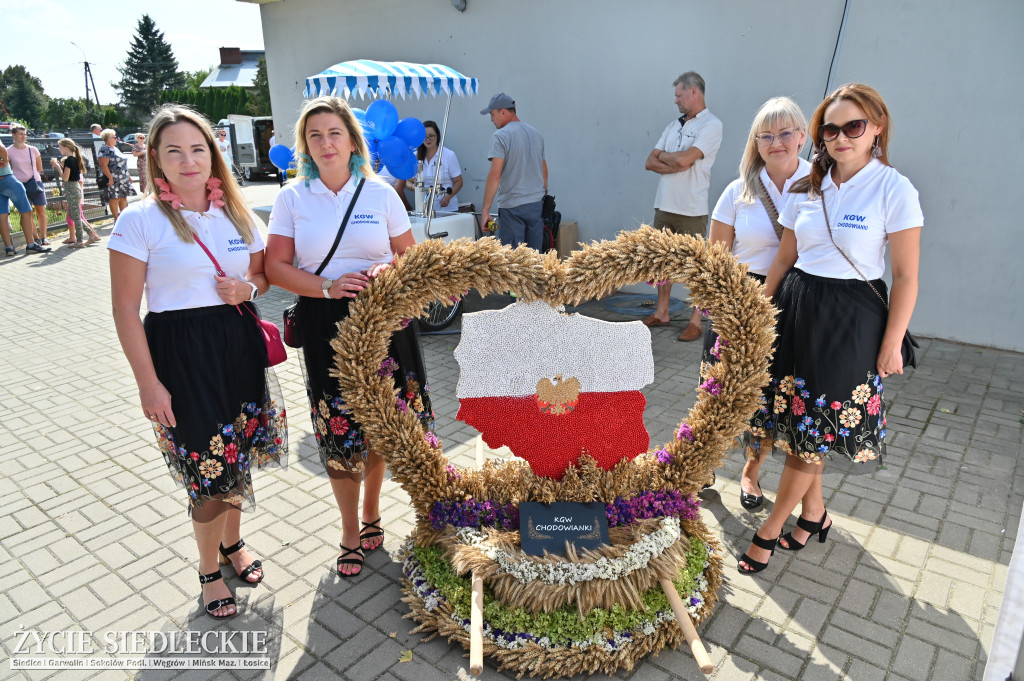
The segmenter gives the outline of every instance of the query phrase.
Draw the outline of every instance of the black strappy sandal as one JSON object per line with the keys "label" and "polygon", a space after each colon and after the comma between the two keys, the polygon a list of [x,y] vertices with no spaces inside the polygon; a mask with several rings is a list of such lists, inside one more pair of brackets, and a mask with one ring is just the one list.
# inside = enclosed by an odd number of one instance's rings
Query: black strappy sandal
{"label": "black strappy sandal", "polygon": [[[215,619],[220,620],[227,619],[236,615],[238,611],[234,597],[227,597],[229,598],[216,599],[205,604],[205,608],[208,615]],[[202,585],[222,579],[222,575],[219,570],[206,575],[199,574],[199,580]],[[216,610],[229,605],[235,606],[235,612],[230,614],[218,616],[213,614]]]}
{"label": "black strappy sandal", "polygon": [[[254,586],[258,585],[263,579],[265,573],[261,573],[258,579],[252,581],[247,578],[256,571],[262,569],[262,562],[258,559],[254,561],[240,573],[236,571],[237,576],[247,584]],[[245,544],[242,538],[238,542],[230,547],[226,548],[221,545],[219,549],[220,553],[219,562],[223,565],[231,564],[229,556],[243,548]]]}
{"label": "black strappy sandal", "polygon": [[[365,522],[360,523],[362,524],[359,537],[361,548],[363,541],[380,537],[382,541],[377,546],[368,549],[363,548],[364,551],[371,551],[375,550],[383,545],[383,541],[384,533],[380,525],[382,519],[380,516],[377,520],[369,523]],[[366,531],[372,528],[375,531]]]}
{"label": "black strappy sandal", "polygon": [[[738,571],[743,574],[752,574],[760,572],[768,567],[768,562],[761,562],[754,560],[745,553],[740,558],[740,562],[746,563],[749,567],[745,568],[741,565],[737,565]],[[756,546],[766,550],[770,550],[772,556],[778,541],[778,537],[772,540],[764,539],[755,532],[751,542]]]}
{"label": "black strappy sandal", "polygon": [[[340,544],[339,545],[343,552],[337,559],[337,565],[338,575],[343,578],[349,578],[354,577],[360,574],[364,560],[364,554],[360,545],[353,549]],[[341,572],[342,565],[360,565],[360,571],[349,574]],[[352,558],[345,558],[349,555],[359,556],[359,560]]]}
{"label": "black strappy sandal", "polygon": [[790,531],[781,536],[790,546],[780,544],[779,548],[784,550],[797,551],[802,550],[817,534],[819,543],[824,543],[832,526],[831,522],[827,527],[823,527],[825,523],[829,518],[827,509],[820,522],[814,522],[807,520],[801,516],[797,519],[797,526],[810,534],[805,543],[799,543],[793,537]]}

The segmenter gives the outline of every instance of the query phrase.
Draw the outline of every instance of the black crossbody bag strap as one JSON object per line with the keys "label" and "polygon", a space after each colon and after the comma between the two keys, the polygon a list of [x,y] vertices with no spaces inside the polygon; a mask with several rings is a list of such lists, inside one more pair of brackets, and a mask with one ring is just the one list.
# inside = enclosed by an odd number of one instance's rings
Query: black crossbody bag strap
{"label": "black crossbody bag strap", "polygon": [[330,261],[339,245],[355,205],[366,180],[363,178],[359,182],[349,206],[341,224],[333,244],[326,257],[314,274],[319,276],[326,266]]}

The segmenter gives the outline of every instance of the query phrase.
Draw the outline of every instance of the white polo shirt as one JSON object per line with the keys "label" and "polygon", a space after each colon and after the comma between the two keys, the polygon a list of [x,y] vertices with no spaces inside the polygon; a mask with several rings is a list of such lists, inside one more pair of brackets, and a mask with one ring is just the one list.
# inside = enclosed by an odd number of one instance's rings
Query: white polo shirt
{"label": "white polo shirt", "polygon": [[[216,291],[215,266],[199,244],[183,242],[174,230],[173,225],[158,208],[156,199],[150,197],[130,205],[121,212],[107,245],[108,249],[123,253],[146,263],[145,297],[148,309],[153,312],[204,307],[225,304]],[[257,229],[253,229],[253,243],[246,245],[222,209],[213,207],[204,213],[181,210],[181,214],[214,256],[228,276],[244,281],[249,268],[250,254],[263,251],[264,243]],[[252,214],[251,219],[254,225],[258,224],[258,219]]]}
{"label": "white polo shirt", "polygon": [[[352,177],[336,196],[318,177],[306,187],[304,180],[294,181],[281,190],[275,200],[269,223],[269,233],[294,239],[298,268],[314,274],[330,250],[357,186]],[[391,262],[393,256],[389,240],[412,229],[405,208],[394,189],[376,177],[367,179],[340,243],[331,260],[320,275],[334,280],[344,274],[366,270],[374,264]]]}
{"label": "white polo shirt", "polygon": [[[885,270],[884,253],[889,234],[911,228],[923,226],[924,220],[917,189],[894,168],[872,159],[863,169],[837,189],[829,173],[823,178],[822,189],[835,242],[857,265],[868,280],[881,278]],[[858,279],[862,278],[839,252],[830,239],[822,210],[821,198],[809,199],[806,193],[789,195],[784,211],[780,216],[780,224],[794,231],[797,239],[798,257],[795,267],[815,276],[844,279]]]}
{"label": "white polo shirt", "polygon": [[681,125],[677,119],[667,126],[655,147],[659,150],[669,152],[685,151],[695,146],[702,151],[704,157],[699,159],[687,170],[676,173],[660,175],[654,206],[656,209],[685,216],[702,216],[708,214],[708,190],[710,182],[710,173],[722,141],[723,127],[721,121],[706,108]]}
{"label": "white polo shirt", "polygon": [[[769,216],[760,200],[756,199],[750,204],[741,200],[742,180],[737,178],[725,188],[712,214],[712,219],[733,227],[734,235],[732,252],[741,263],[747,264],[751,272],[766,276],[779,247],[779,239],[776,235]],[[785,207],[785,196],[793,183],[809,174],[811,166],[804,158],[798,158],[798,167],[792,176],[786,180],[781,194],[769,177],[766,169],[762,168],[760,177],[778,213]]]}
{"label": "white polo shirt", "polygon": [[456,194],[452,196],[447,207],[441,206],[441,199],[444,194],[444,189],[453,187],[453,178],[461,176],[461,168],[454,152],[446,147],[439,155],[436,151],[431,161],[424,163],[423,179],[425,189],[433,186],[438,164],[438,156],[441,155],[439,193],[435,198],[434,207],[435,212],[446,211],[458,211],[459,203]]}

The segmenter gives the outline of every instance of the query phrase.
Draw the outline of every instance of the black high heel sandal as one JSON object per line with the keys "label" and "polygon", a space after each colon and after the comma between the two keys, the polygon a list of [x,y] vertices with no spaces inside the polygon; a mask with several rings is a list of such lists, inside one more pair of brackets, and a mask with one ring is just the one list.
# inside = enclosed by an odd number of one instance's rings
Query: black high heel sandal
{"label": "black high heel sandal", "polygon": [[363,548],[364,551],[371,551],[375,550],[383,545],[383,541],[384,533],[380,524],[382,519],[380,516],[376,521],[370,522],[361,522],[361,529],[359,537],[361,549],[362,547],[362,542],[379,537],[381,538],[380,544],[371,548]]}
{"label": "black high heel sandal", "polygon": [[[741,506],[750,511],[754,511],[760,508],[764,502],[764,494],[757,495],[746,493],[742,488],[742,484],[741,482],[740,497]],[[758,481],[758,487],[760,488],[759,479]]]}
{"label": "black high heel sandal", "polygon": [[829,518],[827,510],[826,510],[820,522],[811,522],[802,517],[798,517],[797,526],[810,534],[806,543],[799,543],[793,537],[790,531],[781,536],[790,545],[786,546],[780,544],[779,547],[784,550],[797,551],[802,550],[813,537],[817,534],[819,543],[824,543],[833,524],[823,527],[825,523]]}
{"label": "black high heel sandal", "polygon": [[[258,559],[254,561],[240,573],[236,571],[237,576],[249,585],[256,586],[263,580],[265,573],[261,573],[258,579],[252,582],[248,578],[254,571],[262,569],[262,562]],[[219,562],[222,565],[232,564],[229,558],[231,554],[235,553],[245,546],[244,540],[240,538],[237,543],[227,548],[220,544],[219,551],[220,551]]]}
{"label": "black high heel sandal", "polygon": [[[229,598],[216,599],[205,604],[205,609],[208,615],[214,619],[221,620],[235,616],[238,612],[234,597],[227,597]],[[206,575],[199,574],[199,580],[202,585],[222,579],[222,575],[219,570]],[[218,616],[213,614],[216,610],[229,605],[236,606],[235,610],[232,614]]]}
{"label": "black high heel sandal", "polygon": [[[740,562],[746,563],[749,567],[745,568],[738,564],[737,567],[739,572],[745,574],[752,574],[760,572],[768,567],[768,562],[761,562],[754,560],[745,553],[740,558]],[[755,532],[751,541],[756,547],[771,551],[770,556],[774,554],[775,547],[778,541],[778,537],[772,540],[764,539]]]}
{"label": "black high heel sandal", "polygon": [[[338,575],[343,578],[351,578],[361,574],[362,567],[364,563],[364,554],[360,544],[355,548],[349,548],[339,543],[339,545],[343,552],[337,559],[337,567]],[[342,565],[360,565],[360,571],[349,574],[341,572]],[[359,557],[359,559],[347,558],[348,555],[354,555]]]}

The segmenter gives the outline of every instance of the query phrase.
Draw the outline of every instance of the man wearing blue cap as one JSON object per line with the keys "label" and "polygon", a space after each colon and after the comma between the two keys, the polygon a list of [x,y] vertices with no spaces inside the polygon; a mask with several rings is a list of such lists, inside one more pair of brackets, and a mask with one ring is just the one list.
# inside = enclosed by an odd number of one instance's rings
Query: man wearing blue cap
{"label": "man wearing blue cap", "polygon": [[481,218],[481,227],[485,234],[492,204],[496,197],[498,202],[499,241],[513,247],[523,243],[539,252],[542,248],[544,229],[542,214],[542,200],[547,191],[548,172],[544,154],[544,143],[541,135],[535,128],[518,120],[515,101],[504,93],[498,93],[480,113],[489,116],[496,129],[492,137],[488,157],[491,163],[486,183]]}

